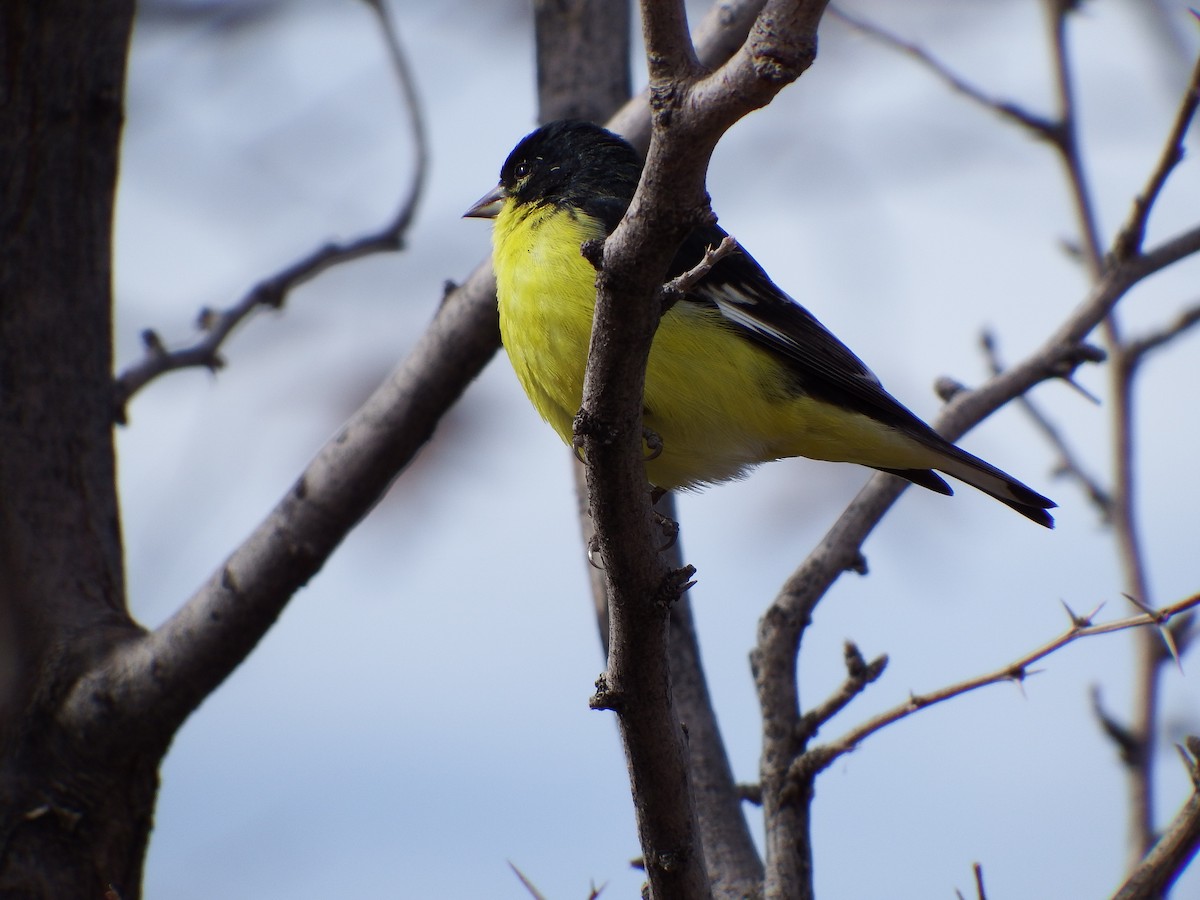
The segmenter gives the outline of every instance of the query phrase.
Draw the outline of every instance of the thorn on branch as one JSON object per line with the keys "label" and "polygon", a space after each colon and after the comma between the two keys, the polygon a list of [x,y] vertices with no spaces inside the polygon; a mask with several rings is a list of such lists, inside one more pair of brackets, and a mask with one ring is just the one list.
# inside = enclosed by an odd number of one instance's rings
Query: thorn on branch
{"label": "thorn on branch", "polygon": [[[1172,620],[1165,626],[1168,631],[1176,652],[1177,659],[1181,659],[1190,649],[1193,640],[1196,634],[1196,618],[1194,612],[1189,612]],[[1164,653],[1161,661],[1165,662],[1169,655]]]}
{"label": "thorn on branch", "polygon": [[1138,770],[1145,750],[1143,740],[1127,726],[1117,721],[1103,706],[1101,689],[1093,684],[1090,694],[1093,713],[1105,734],[1115,745],[1123,765],[1130,770]]}
{"label": "thorn on branch", "polygon": [[1066,602],[1060,599],[1060,601],[1072,624],[1073,629],[1081,629],[1089,627],[1093,624],[1096,615],[1098,614],[1105,604],[1102,601],[1090,614],[1084,615],[1076,614]]}
{"label": "thorn on branch", "polygon": [[1193,735],[1187,735],[1184,739],[1182,744],[1176,744],[1177,749],[1181,756],[1195,790],[1200,791],[1200,737]]}
{"label": "thorn on branch", "polygon": [[[508,863],[511,869],[534,900],[546,900],[546,898],[513,862],[509,859]],[[371,3],[371,0],[366,1]]]}

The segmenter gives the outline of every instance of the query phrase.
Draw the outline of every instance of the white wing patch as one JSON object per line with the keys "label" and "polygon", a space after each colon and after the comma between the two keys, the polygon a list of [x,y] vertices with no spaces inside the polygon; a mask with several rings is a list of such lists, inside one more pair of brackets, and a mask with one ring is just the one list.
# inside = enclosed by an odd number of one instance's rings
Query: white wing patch
{"label": "white wing patch", "polygon": [[[762,302],[760,297],[733,284],[723,284],[720,289],[702,283],[694,289],[693,293],[716,306],[724,317],[736,324],[765,337],[771,342],[787,349],[791,354],[802,357],[811,350],[803,346],[794,335],[763,320],[755,314],[754,308]],[[853,374],[882,387],[878,377],[859,360],[862,370]],[[783,295],[778,299],[772,298],[774,302],[789,302],[799,306],[789,297]],[[817,328],[824,328],[813,320]],[[829,340],[837,341],[831,334]]]}

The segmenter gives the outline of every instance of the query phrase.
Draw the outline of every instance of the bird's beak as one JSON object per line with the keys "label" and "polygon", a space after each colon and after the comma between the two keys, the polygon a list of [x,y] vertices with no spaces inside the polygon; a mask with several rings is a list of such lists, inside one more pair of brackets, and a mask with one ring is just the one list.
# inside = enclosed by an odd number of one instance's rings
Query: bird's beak
{"label": "bird's beak", "polygon": [[489,218],[495,218],[502,208],[507,195],[503,186],[498,184],[495,188],[481,198],[464,213],[462,217]]}

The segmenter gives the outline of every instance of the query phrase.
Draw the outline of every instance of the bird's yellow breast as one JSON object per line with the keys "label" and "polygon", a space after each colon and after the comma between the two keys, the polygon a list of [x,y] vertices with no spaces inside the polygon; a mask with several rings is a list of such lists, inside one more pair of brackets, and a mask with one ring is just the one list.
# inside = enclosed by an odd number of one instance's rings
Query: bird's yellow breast
{"label": "bird's yellow breast", "polygon": [[[777,359],[739,335],[715,307],[680,301],[662,317],[648,360],[643,414],[645,427],[662,438],[662,453],[646,463],[648,480],[662,488],[679,488],[736,478],[756,463],[793,455],[871,463],[882,453],[890,462],[898,449],[875,422],[797,393]],[[572,438],[572,423],[580,406],[595,300],[595,269],[579,252],[583,242],[606,237],[602,222],[553,206],[516,205],[510,200],[496,217],[493,238],[501,334],[516,375],[537,411],[569,445]]]}
{"label": "bird's yellow breast", "polygon": [[515,373],[537,411],[568,444],[572,439],[572,422],[580,404],[593,315],[596,271],[579,250],[586,240],[605,237],[602,226],[552,207],[517,207],[509,201],[495,219],[493,238],[501,336]]}

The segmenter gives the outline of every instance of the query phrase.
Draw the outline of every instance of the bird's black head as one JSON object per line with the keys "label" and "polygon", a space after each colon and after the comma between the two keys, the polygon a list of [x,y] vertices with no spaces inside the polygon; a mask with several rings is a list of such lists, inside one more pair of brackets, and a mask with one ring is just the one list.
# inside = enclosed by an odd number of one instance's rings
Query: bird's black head
{"label": "bird's black head", "polygon": [[591,201],[616,199],[628,204],[636,189],[642,166],[641,158],[629,143],[614,133],[590,123],[576,120],[564,120],[551,123],[535,131],[522,140],[511,153],[501,169],[500,186],[506,196],[517,204],[552,204],[587,208]]}

